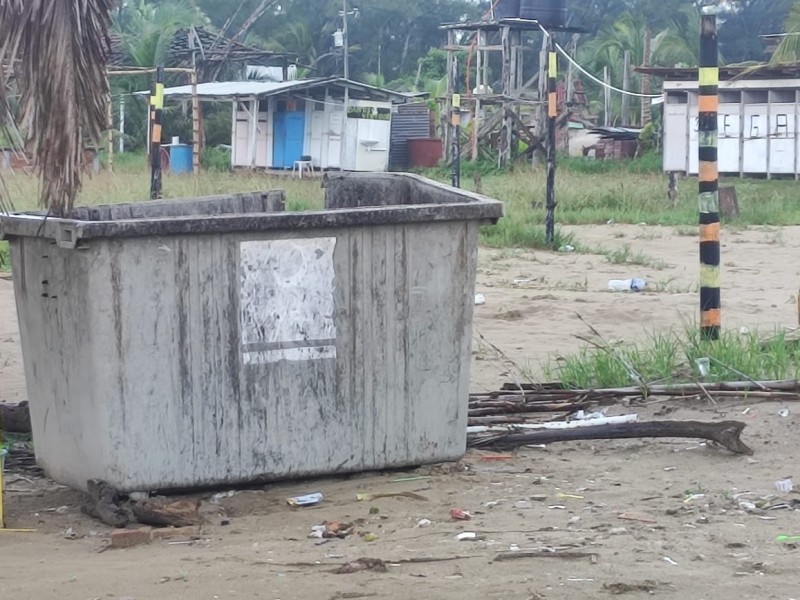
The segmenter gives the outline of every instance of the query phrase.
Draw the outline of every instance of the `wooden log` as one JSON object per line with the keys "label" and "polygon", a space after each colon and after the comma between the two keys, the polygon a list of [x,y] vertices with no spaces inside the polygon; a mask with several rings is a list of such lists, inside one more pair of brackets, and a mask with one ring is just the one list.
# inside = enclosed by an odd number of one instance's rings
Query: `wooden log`
{"label": "wooden log", "polygon": [[28,402],[23,402],[18,404],[12,404],[0,403],[0,430],[10,433],[31,433],[31,427],[30,414]]}
{"label": "wooden log", "polygon": [[[800,381],[796,380],[768,381],[738,381],[699,385],[695,383],[664,385],[651,385],[644,387],[633,387],[611,388],[592,390],[562,390],[576,395],[581,394],[588,396],[598,395],[615,396],[657,395],[662,396],[696,395],[704,392],[727,391],[749,392],[754,391],[779,391],[800,392]],[[522,384],[522,390],[538,396],[543,396],[553,389],[533,384]],[[508,384],[503,386],[503,392],[509,392],[520,389],[516,384]]]}
{"label": "wooden log", "polygon": [[693,421],[665,421],[659,422],[629,423],[589,427],[565,430],[546,430],[529,433],[518,433],[474,440],[471,445],[478,447],[491,447],[497,449],[511,449],[524,446],[570,441],[648,438],[680,438],[703,439],[717,443],[735,454],[753,455],[753,451],[741,441],[740,436],[746,426],[743,422],[729,421],[717,423],[708,423]]}
{"label": "wooden log", "polygon": [[199,514],[200,500],[194,501],[181,501],[168,504],[148,501],[140,502],[133,505],[132,510],[134,516],[140,524],[158,527],[174,527],[179,528],[199,524],[202,520]]}
{"label": "wooden log", "polygon": [[470,406],[469,413],[469,417],[476,417],[506,414],[536,413],[551,412],[573,412],[579,410],[584,410],[592,405],[591,403],[575,402],[565,402],[561,403],[489,403],[485,405],[479,405],[475,407]]}

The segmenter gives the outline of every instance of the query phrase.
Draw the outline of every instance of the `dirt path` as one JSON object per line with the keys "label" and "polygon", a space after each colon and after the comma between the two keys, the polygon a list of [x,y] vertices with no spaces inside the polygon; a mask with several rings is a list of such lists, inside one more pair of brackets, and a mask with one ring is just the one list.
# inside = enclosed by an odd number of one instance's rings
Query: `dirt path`
{"label": "dirt path", "polygon": [[[790,417],[779,417],[782,405],[771,403],[727,405],[719,408],[664,402],[639,411],[643,418],[668,415],[673,419],[745,420],[745,439],[756,451],[755,457],[737,457],[688,441],[625,441],[553,445],[546,450],[524,450],[512,461],[488,462],[470,452],[460,470],[436,468],[409,473],[432,478],[392,484],[398,473],[279,485],[240,493],[222,501],[221,508],[232,520],[226,527],[214,516],[195,545],[170,545],[166,541],[130,550],[101,552],[108,530],[80,513],[78,495],[44,482],[10,476],[7,496],[8,526],[37,528],[33,534],[0,533],[0,597],[12,600],[88,600],[96,598],[148,600],[240,598],[290,599],[409,598],[522,600],[604,598],[623,591],[628,599],[650,597],[697,600],[797,598],[799,550],[776,543],[777,534],[800,535],[800,511],[779,510],[750,514],[738,502],[776,494],[774,481],[797,474],[800,446],[796,443],[800,406],[788,406]],[[613,265],[600,256],[492,251],[482,252],[478,289],[488,301],[476,311],[476,329],[519,364],[536,367],[552,353],[577,350],[586,327],[574,316],[577,311],[610,338],[641,339],[649,332],[678,327],[696,315],[696,239],[677,235],[670,229],[627,227],[577,228],[579,241],[617,248],[625,245],[665,263],[664,268]],[[773,231],[756,230],[726,235],[723,249],[726,326],[766,327],[797,324],[795,296],[800,280],[800,227]],[[24,400],[24,385],[10,282],[0,279],[0,401]],[[326,520],[348,521],[366,519],[363,529],[379,536],[372,544],[356,537],[324,543],[307,537],[312,526]],[[446,562],[401,563],[384,573],[332,574],[337,565],[364,556],[396,561],[424,558],[459,558]],[[475,347],[474,388],[493,388],[506,379],[500,362],[486,345]],[[596,554],[596,560],[549,557],[493,562],[497,554],[512,548],[560,548]],[[665,290],[634,295],[605,292],[607,279],[642,276]],[[287,496],[321,490],[327,499],[317,508],[293,510],[284,503]],[[427,500],[399,498],[357,502],[357,492],[413,491]],[[452,522],[448,514],[454,506],[475,513],[471,522]],[[479,542],[458,542],[454,536],[468,530],[480,534]],[[80,539],[66,540],[62,532],[71,527]],[[415,527],[421,518],[434,521],[430,528]]]}

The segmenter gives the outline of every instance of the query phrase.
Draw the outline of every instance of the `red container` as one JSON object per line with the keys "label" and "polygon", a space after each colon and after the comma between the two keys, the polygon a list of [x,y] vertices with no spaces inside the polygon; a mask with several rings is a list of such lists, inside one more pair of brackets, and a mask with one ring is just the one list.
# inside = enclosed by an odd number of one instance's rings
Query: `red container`
{"label": "red container", "polygon": [[434,138],[417,138],[408,140],[409,160],[409,166],[412,168],[432,168],[438,166],[443,156],[443,145],[442,140]]}

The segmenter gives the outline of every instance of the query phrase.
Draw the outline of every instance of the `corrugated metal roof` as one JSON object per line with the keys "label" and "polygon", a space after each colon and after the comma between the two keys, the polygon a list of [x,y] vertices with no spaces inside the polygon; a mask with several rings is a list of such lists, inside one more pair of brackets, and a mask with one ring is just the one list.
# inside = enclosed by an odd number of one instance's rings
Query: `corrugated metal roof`
{"label": "corrugated metal roof", "polygon": [[[197,91],[199,97],[207,99],[228,99],[236,97],[268,96],[284,92],[295,88],[304,87],[323,80],[298,80],[285,82],[263,81],[256,81],[214,82],[198,84]],[[166,97],[191,98],[192,94],[192,85],[166,88],[164,93]]]}
{"label": "corrugated metal roof", "polygon": [[[214,82],[199,84],[196,89],[200,100],[230,100],[238,98],[255,97],[264,98],[292,91],[297,91],[325,86],[338,87],[342,88],[346,85],[365,94],[404,101],[417,96],[377,87],[366,84],[334,77],[287,81],[283,82],[265,81],[252,81]],[[192,98],[192,85],[165,88],[165,96],[180,100],[187,100]],[[149,95],[150,91],[141,91],[138,95]]]}

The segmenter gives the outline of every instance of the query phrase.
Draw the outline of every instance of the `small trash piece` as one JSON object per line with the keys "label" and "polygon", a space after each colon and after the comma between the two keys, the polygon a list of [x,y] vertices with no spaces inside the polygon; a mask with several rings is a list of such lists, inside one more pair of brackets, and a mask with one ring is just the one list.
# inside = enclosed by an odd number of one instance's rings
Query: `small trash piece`
{"label": "small trash piece", "polygon": [[345,564],[340,567],[336,573],[339,574],[350,574],[362,571],[373,571],[383,573],[388,571],[386,564],[381,559],[367,558],[361,558],[359,559]]}
{"label": "small trash piece", "polygon": [[706,378],[710,373],[710,358],[705,357],[697,359],[696,363],[699,373],[702,378]]}
{"label": "small trash piece", "polygon": [[781,417],[786,418],[790,416],[790,412],[788,408],[782,408],[777,414]]}
{"label": "small trash piece", "polygon": [[619,519],[643,523],[644,524],[657,524],[657,521],[653,519],[646,516],[628,512],[626,512],[619,515],[618,516]]}
{"label": "small trash piece", "polygon": [[484,294],[478,293],[479,294],[475,294],[474,303],[476,306],[485,305],[486,303],[486,299]]}
{"label": "small trash piece", "polygon": [[74,530],[72,526],[64,531],[64,538],[70,540],[77,540],[79,536],[78,535]]}
{"label": "small trash piece", "polygon": [[491,455],[483,455],[480,460],[484,462],[495,462],[512,460],[516,457],[510,454],[493,454]]}
{"label": "small trash piece", "polygon": [[409,477],[406,477],[394,479],[389,481],[390,484],[399,483],[419,481],[429,480],[432,479],[432,476],[413,476]]}
{"label": "small trash piece", "polygon": [[575,252],[575,247],[567,244],[568,245],[563,245],[557,250],[561,253],[571,253]]}
{"label": "small trash piece", "polygon": [[579,495],[565,494],[567,493],[558,492],[556,496],[560,498],[571,499],[584,499],[584,496]]}
{"label": "small trash piece", "polygon": [[781,543],[791,544],[800,543],[800,535],[791,535],[781,534],[776,537],[776,542]]}
{"label": "small trash piece", "polygon": [[378,499],[391,498],[400,498],[398,497],[408,498],[421,501],[427,501],[428,499],[421,495],[411,492],[392,492],[390,493],[377,493],[373,494],[363,493],[358,493],[356,497],[358,501],[365,501],[370,502]]}
{"label": "small trash piece", "polygon": [[451,518],[455,520],[468,521],[472,519],[471,514],[459,508],[453,508],[450,512]]}
{"label": "small trash piece", "polygon": [[778,491],[784,493],[790,493],[794,490],[792,478],[786,478],[788,479],[779,480],[775,482],[775,486]]}
{"label": "small trash piece", "polygon": [[356,523],[344,523],[336,521],[326,521],[321,524],[310,527],[312,531],[308,538],[325,539],[344,539],[357,532]]}
{"label": "small trash piece", "polygon": [[678,566],[678,563],[669,557],[666,556],[662,558],[663,561],[673,566]]}
{"label": "small trash piece", "polygon": [[747,500],[740,499],[738,503],[739,508],[750,514],[759,514],[763,512],[754,502]]}
{"label": "small trash piece", "polygon": [[368,533],[363,536],[364,541],[370,543],[377,541],[379,538],[379,536],[373,533]]}
{"label": "small trash piece", "polygon": [[646,288],[647,284],[644,279],[636,278],[630,278],[632,279],[620,280],[610,280],[608,283],[608,289],[613,292],[630,291],[637,292],[642,291]]}
{"label": "small trash piece", "polygon": [[231,491],[217,493],[212,496],[210,501],[214,504],[219,504],[221,500],[229,498],[234,497],[238,492],[234,490],[229,490]]}
{"label": "small trash piece", "polygon": [[522,510],[533,509],[533,504],[529,501],[521,500],[515,502],[515,508],[518,509]]}
{"label": "small trash piece", "polygon": [[416,525],[417,528],[425,528],[430,526],[434,523],[431,520],[423,518],[418,521]]}
{"label": "small trash piece", "polygon": [[313,506],[319,504],[323,501],[324,497],[322,493],[314,493],[307,495],[289,498],[287,500],[287,504],[294,507],[304,507]]}
{"label": "small trash piece", "polygon": [[464,532],[456,535],[456,540],[461,541],[477,541],[478,537],[476,532]]}

